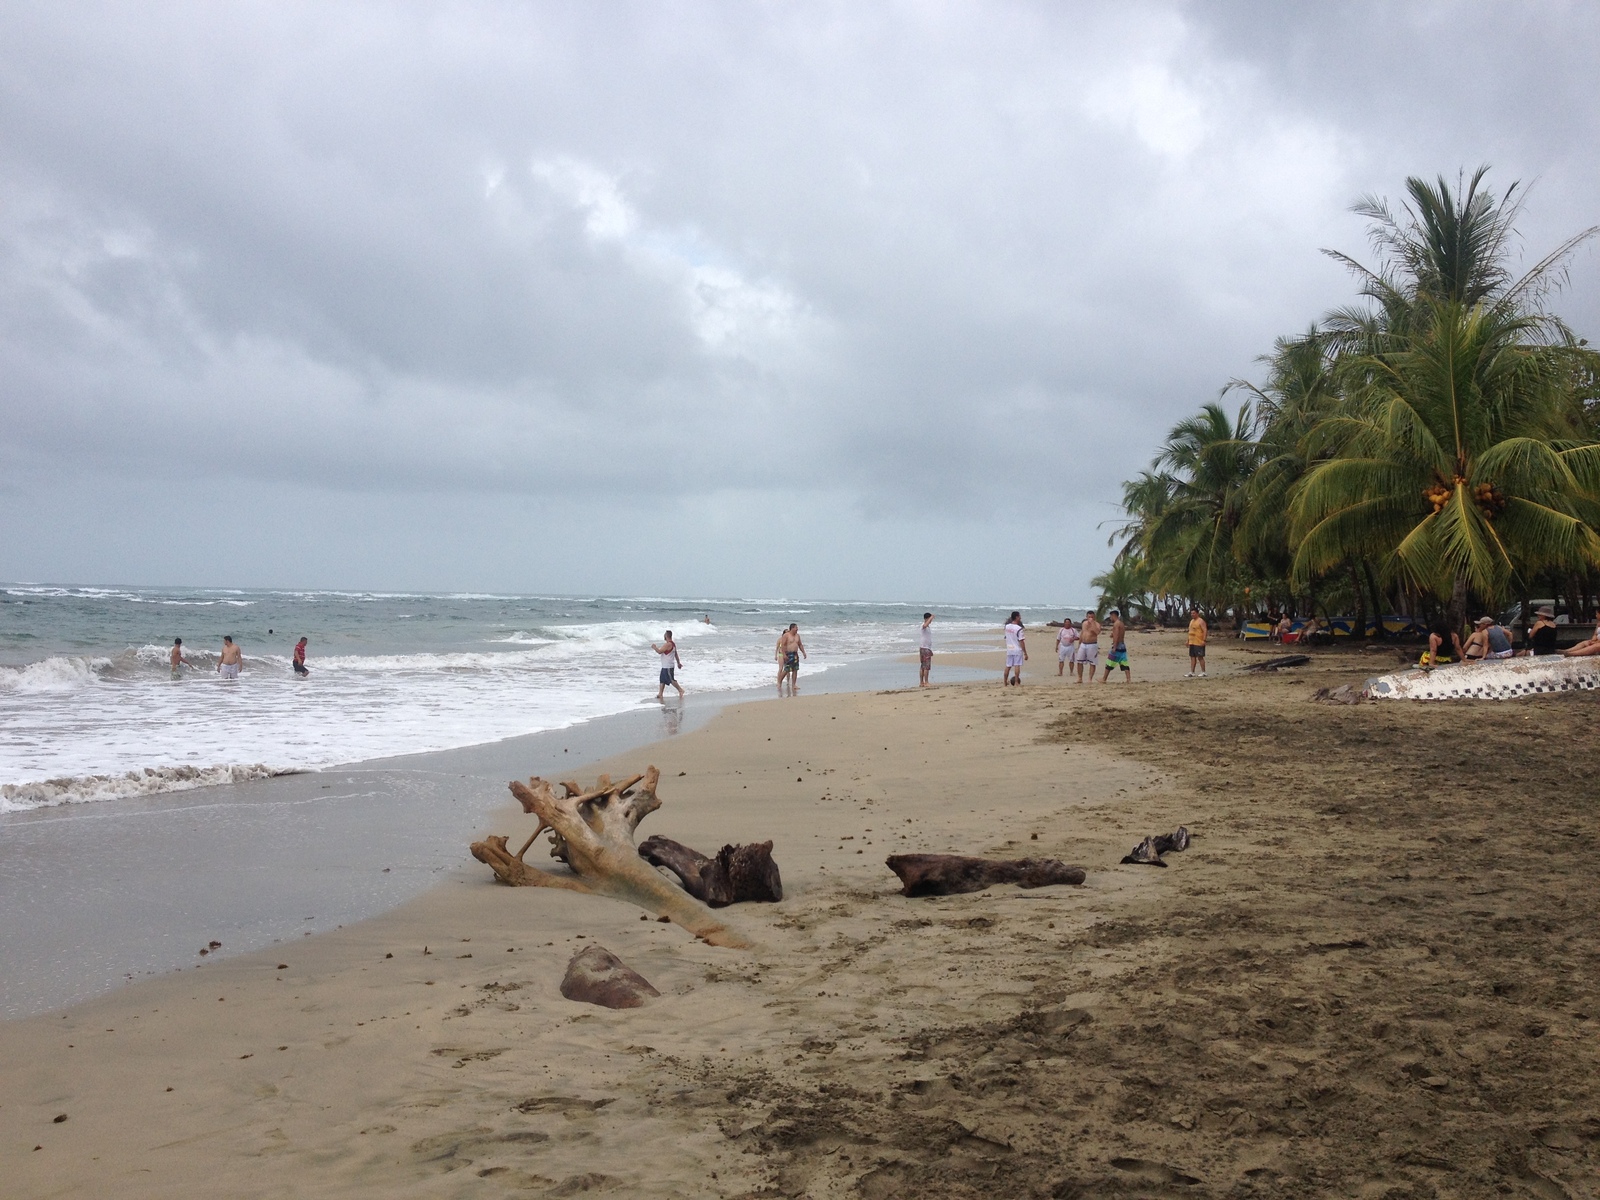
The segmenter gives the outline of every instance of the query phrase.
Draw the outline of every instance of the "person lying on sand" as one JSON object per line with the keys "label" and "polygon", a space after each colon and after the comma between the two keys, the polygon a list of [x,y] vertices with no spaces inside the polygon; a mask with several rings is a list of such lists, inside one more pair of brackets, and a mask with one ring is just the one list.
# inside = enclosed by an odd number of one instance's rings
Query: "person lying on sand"
{"label": "person lying on sand", "polygon": [[1600,656],[1600,608],[1595,612],[1596,627],[1592,636],[1562,652],[1563,656],[1575,657]]}

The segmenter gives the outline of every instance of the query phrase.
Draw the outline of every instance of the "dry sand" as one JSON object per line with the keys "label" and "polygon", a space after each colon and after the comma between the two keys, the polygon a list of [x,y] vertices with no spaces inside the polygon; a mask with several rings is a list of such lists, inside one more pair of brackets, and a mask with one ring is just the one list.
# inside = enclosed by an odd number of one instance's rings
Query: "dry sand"
{"label": "dry sand", "polygon": [[[1237,673],[1252,651],[1215,647],[1208,681],[1184,681],[1181,635],[1134,637],[1135,685],[1059,685],[1051,646],[1037,646],[1025,689],[980,684],[743,705],[696,732],[591,768],[617,773],[659,764],[664,806],[642,827],[702,848],[773,837],[787,899],[727,912],[762,944],[753,952],[714,949],[603,898],[495,886],[478,866],[398,911],[341,931],[131,986],[80,1008],[0,1025],[0,1142],[5,1196],[451,1196],[615,1194],[621,1196],[1594,1196],[1600,1145],[1592,768],[1585,756],[1594,700],[1587,695],[1476,705],[1316,705],[1312,688],[1369,675],[1382,656],[1324,652],[1311,667],[1264,678]],[[1089,869],[1085,886],[913,900],[899,896],[883,856],[908,849],[1057,857]],[[615,1012],[562,1000],[556,988],[570,955],[593,941],[612,949],[664,993],[644,1009]],[[1166,869],[1117,865],[1139,837],[1184,823],[1198,836]],[[493,830],[526,835],[532,819],[508,812]]]}

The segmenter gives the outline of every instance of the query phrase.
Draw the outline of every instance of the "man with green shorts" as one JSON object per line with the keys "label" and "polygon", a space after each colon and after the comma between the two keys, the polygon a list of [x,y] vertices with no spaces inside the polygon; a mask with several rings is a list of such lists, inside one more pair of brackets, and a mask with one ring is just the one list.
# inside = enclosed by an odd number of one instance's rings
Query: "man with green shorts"
{"label": "man with green shorts", "polygon": [[1119,668],[1123,673],[1124,682],[1131,682],[1131,670],[1125,641],[1126,637],[1126,629],[1118,609],[1112,609],[1109,613],[1111,624],[1111,650],[1107,657],[1101,682],[1107,682],[1114,667]]}

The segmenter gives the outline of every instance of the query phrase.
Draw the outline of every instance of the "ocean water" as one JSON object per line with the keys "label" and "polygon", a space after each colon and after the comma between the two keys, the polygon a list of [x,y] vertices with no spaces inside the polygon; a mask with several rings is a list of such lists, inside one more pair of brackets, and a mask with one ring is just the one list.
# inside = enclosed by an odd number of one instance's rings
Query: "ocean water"
{"label": "ocean water", "polygon": [[[0,813],[175,790],[477,744],[557,728],[654,703],[659,663],[649,646],[671,627],[684,658],[679,681],[693,691],[731,691],[774,684],[774,640],[790,621],[798,622],[809,653],[801,678],[864,658],[913,652],[923,605],[809,601],[451,595],[6,585],[0,588]],[[969,641],[994,629],[1004,615],[991,607],[932,605],[940,644]],[[225,682],[215,670],[223,634],[231,635],[245,653],[241,678]],[[171,679],[167,653],[178,636],[195,668]],[[293,644],[308,636],[310,678],[298,679],[290,667]]]}

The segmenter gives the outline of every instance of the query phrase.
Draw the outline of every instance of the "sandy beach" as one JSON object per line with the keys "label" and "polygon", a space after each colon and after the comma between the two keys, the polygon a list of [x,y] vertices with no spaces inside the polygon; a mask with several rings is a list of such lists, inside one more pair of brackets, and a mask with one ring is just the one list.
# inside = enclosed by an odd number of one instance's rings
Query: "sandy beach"
{"label": "sandy beach", "polygon": [[[1588,849],[1595,787],[1583,755],[1594,704],[1586,694],[1477,705],[1316,704],[1311,692],[1391,668],[1394,655],[1323,651],[1310,666],[1263,676],[1240,669],[1272,653],[1225,641],[1212,649],[1209,680],[1186,680],[1181,633],[1131,636],[1135,686],[1058,681],[1050,637],[1040,632],[1023,689],[999,688],[999,654],[941,655],[938,664],[992,667],[995,682],[739,704],[699,729],[575,772],[662,770],[662,808],[640,827],[702,849],[773,838],[786,899],[725,911],[758,945],[750,951],[711,948],[610,899],[496,885],[461,845],[462,869],[414,901],[360,924],[130,985],[75,1008],[0,1024],[0,1144],[8,1196],[50,1196],[1020,1196],[1595,1196],[1600,1158],[1596,889]],[[1085,885],[908,900],[882,860],[910,850],[1057,858],[1088,870]],[[571,955],[592,942],[613,951],[663,993],[646,1007],[618,1012],[564,1000],[556,989]],[[1118,864],[1137,840],[1184,824],[1196,840],[1164,868]],[[509,806],[482,830],[526,837],[534,820]]]}

